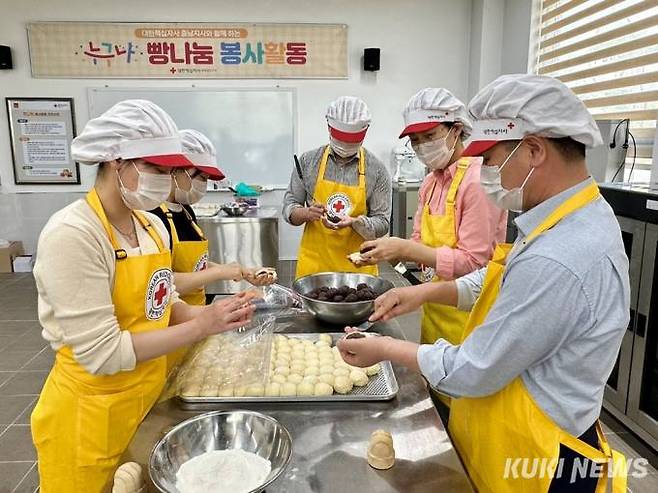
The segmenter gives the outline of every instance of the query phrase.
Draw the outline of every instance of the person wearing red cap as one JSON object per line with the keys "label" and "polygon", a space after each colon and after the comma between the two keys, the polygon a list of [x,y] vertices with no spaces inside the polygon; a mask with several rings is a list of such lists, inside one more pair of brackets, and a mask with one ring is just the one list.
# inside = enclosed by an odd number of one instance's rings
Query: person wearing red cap
{"label": "person wearing red cap", "polygon": [[[218,166],[215,145],[203,134],[193,129],[184,129],[179,132],[185,156],[195,165],[190,168],[176,168],[172,173],[171,191],[166,201],[158,207],[150,211],[161,219],[169,234],[175,285],[180,296],[186,303],[193,305],[205,305],[207,300],[204,286],[220,280],[247,281],[256,286],[262,286],[273,283],[275,279],[274,273],[256,276],[261,267],[245,267],[237,263],[225,264],[218,264],[209,260],[208,241],[199,225],[191,205],[200,201],[206,193],[208,179],[222,181],[225,176]],[[168,372],[183,358],[189,347],[184,347],[167,355]]]}
{"label": "person wearing red cap", "polygon": [[84,199],[78,200],[52,215],[39,237],[34,275],[38,292],[39,316],[44,336],[57,356],[31,417],[31,430],[38,457],[41,492],[105,492],[123,453],[139,425],[161,393],[166,379],[166,354],[212,335],[246,325],[253,314],[253,293],[243,293],[206,307],[194,307],[180,300],[174,284],[168,233],[159,218],[145,211],[162,203],[170,193],[172,169],[194,165],[183,153],[178,128],[166,112],[150,101],[130,100],[120,102],[100,116],[89,121],[71,146],[71,156],[80,163],[100,166],[94,186]]}
{"label": "person wearing red cap", "polygon": [[[392,237],[365,242],[361,247],[363,261],[367,263],[396,260],[418,262],[423,268],[423,281],[452,280],[484,266],[491,257],[497,244],[505,241],[507,213],[488,200],[479,182],[480,159],[462,157],[463,142],[470,134],[472,126],[465,105],[448,90],[441,88],[425,88],[410,98],[403,112],[405,127],[399,138],[408,136],[418,157],[430,170],[419,191],[419,203],[415,218],[413,233],[410,240]],[[441,337],[454,344],[461,342],[462,332],[469,314],[450,306],[429,303],[424,305],[421,332],[421,343],[433,343]]]}
{"label": "person wearing red cap", "polygon": [[358,266],[348,260],[348,255],[357,251],[364,240],[373,239],[383,236],[389,232],[392,187],[389,174],[382,162],[362,147],[371,119],[370,113],[364,101],[355,97],[341,97],[329,104],[326,115],[329,132],[329,144],[301,155],[298,169],[293,170],[289,187],[284,197],[283,216],[286,221],[295,226],[304,225],[304,231],[298,255],[296,277],[327,271],[377,274],[377,265]]}
{"label": "person wearing red cap", "polygon": [[555,78],[531,74],[504,74],[478,92],[468,107],[474,120],[473,137],[465,152],[469,155],[483,154],[481,180],[488,197],[502,208],[521,212],[514,220],[519,232],[513,245],[505,245],[503,257],[492,259],[486,267],[455,280],[390,290],[376,300],[372,321],[388,319],[415,310],[422,302],[435,301],[471,310],[461,343],[454,345],[444,340],[422,345],[383,337],[343,340],[337,344],[347,364],[366,367],[385,359],[421,372],[433,389],[453,397],[449,423],[449,433],[477,492],[593,493],[606,491],[625,492],[628,469],[623,455],[611,449],[599,421],[604,392],[629,325],[631,300],[629,265],[618,221],[587,169],[586,151],[603,143],[598,127],[585,105],[569,87]]}

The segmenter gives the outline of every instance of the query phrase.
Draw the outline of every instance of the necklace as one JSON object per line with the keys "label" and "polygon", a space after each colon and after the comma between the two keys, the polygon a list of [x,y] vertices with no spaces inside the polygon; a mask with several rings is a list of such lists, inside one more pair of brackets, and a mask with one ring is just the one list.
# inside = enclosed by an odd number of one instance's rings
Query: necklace
{"label": "necklace", "polygon": [[132,227],[130,231],[126,232],[122,231],[116,224],[113,224],[113,225],[117,231],[125,237],[126,237],[130,239],[135,239],[136,237],[136,232],[134,222],[133,223],[131,218],[131,223]]}

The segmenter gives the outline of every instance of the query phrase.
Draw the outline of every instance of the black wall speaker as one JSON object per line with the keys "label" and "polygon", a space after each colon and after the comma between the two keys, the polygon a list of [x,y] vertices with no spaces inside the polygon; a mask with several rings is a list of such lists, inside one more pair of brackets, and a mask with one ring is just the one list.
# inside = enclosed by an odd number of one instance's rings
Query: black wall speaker
{"label": "black wall speaker", "polygon": [[0,45],[0,70],[7,70],[13,68],[12,60],[11,51],[9,46]]}
{"label": "black wall speaker", "polygon": [[363,58],[365,71],[376,71],[380,70],[380,48],[365,48]]}

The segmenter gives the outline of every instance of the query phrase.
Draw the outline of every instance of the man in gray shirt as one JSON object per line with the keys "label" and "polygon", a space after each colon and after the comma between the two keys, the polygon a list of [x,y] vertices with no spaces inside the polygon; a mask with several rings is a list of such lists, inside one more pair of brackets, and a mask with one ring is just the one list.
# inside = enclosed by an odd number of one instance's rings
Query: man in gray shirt
{"label": "man in gray shirt", "polygon": [[376,273],[376,268],[355,266],[346,257],[357,250],[362,242],[383,236],[389,232],[392,186],[390,176],[384,164],[362,146],[371,118],[365,102],[355,97],[342,97],[328,105],[327,120],[329,128],[329,144],[303,154],[299,161],[299,169],[293,169],[289,186],[283,201],[283,217],[289,223],[296,226],[305,225],[305,230],[298,256],[297,277],[321,271],[353,271]]}
{"label": "man in gray shirt", "polygon": [[[387,358],[421,372],[433,388],[456,399],[450,419],[450,431],[472,479],[480,491],[593,491],[604,476],[574,473],[576,461],[596,458],[583,452],[607,451],[605,439],[597,429],[605,385],[614,365],[629,318],[630,294],[627,261],[618,224],[585,166],[585,148],[601,144],[600,133],[584,105],[563,83],[549,77],[529,75],[506,75],[484,87],[468,107],[475,121],[472,141],[465,155],[483,155],[481,182],[487,194],[498,206],[523,213],[515,220],[520,235],[506,258],[454,281],[393,290],[379,298],[372,319],[387,319],[414,310],[424,301],[440,302],[468,310],[475,305],[461,345],[452,345],[441,339],[431,346],[383,338],[343,341],[338,345],[346,362],[362,367]],[[548,478],[507,478],[507,459],[516,457],[562,461],[564,468],[553,470]],[[498,272],[496,283],[489,281]]]}

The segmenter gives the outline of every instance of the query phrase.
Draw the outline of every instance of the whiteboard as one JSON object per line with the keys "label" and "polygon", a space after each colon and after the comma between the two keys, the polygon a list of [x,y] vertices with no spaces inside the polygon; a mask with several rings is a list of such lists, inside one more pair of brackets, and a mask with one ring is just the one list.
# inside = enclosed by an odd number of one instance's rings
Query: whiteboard
{"label": "whiteboard", "polygon": [[226,186],[242,182],[279,188],[287,186],[293,166],[293,155],[296,148],[296,91],[292,88],[241,89],[187,88],[90,88],[88,92],[90,119],[98,116],[118,102],[127,99],[147,99],[162,107],[175,121],[179,129],[192,128],[204,133],[217,148],[219,166],[227,177]]}

